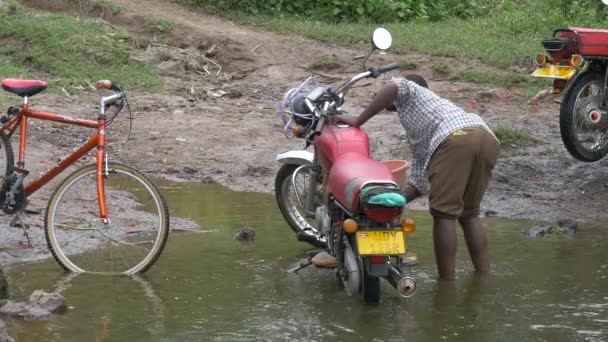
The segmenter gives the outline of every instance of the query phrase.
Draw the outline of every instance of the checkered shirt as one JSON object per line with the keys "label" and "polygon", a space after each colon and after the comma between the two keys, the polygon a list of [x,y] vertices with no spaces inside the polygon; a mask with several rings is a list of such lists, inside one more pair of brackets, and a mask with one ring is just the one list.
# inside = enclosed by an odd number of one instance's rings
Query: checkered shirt
{"label": "checkered shirt", "polygon": [[409,145],[413,155],[413,160],[410,173],[409,182],[422,193],[427,192],[429,175],[428,168],[432,155],[441,143],[454,131],[468,127],[481,127],[494,136],[492,132],[482,119],[478,115],[466,112],[451,102],[440,97],[428,89],[424,88],[409,80],[401,78],[392,80],[398,86],[398,97],[395,104],[401,123],[406,131]]}

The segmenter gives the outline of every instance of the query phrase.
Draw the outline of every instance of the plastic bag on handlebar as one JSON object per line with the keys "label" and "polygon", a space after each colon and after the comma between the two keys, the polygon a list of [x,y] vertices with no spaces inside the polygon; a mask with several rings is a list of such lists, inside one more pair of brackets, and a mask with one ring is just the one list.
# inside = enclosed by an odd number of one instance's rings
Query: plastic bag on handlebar
{"label": "plastic bag on handlebar", "polygon": [[283,126],[284,133],[287,138],[293,138],[293,129],[295,125],[303,125],[305,126],[313,120],[312,114],[307,110],[303,104],[303,100],[307,94],[318,86],[317,81],[311,76],[304,81],[300,86],[288,90],[285,94],[280,106],[279,116]]}

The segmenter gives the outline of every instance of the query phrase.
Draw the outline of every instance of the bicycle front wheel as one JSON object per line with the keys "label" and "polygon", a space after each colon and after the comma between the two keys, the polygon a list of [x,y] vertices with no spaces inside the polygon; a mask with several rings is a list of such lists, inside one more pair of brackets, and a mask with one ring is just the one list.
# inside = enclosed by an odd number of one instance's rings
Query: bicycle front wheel
{"label": "bicycle front wheel", "polygon": [[151,267],[161,254],[169,234],[169,213],[165,202],[158,189],[147,177],[130,167],[110,162],[105,180],[105,195],[109,223],[103,223],[99,213],[99,201],[97,193],[96,164],[88,165],[76,171],[63,181],[50,199],[45,218],[45,234],[49,248],[58,263],[66,270],[74,272],[84,272],[116,274],[121,273],[131,274],[145,271]]}

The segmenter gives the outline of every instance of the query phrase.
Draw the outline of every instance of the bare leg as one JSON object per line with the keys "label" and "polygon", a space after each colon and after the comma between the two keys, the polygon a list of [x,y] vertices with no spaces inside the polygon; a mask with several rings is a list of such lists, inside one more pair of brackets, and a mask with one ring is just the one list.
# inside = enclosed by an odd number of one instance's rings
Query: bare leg
{"label": "bare leg", "polygon": [[456,227],[455,220],[433,217],[433,235],[435,256],[440,279],[451,280],[455,279],[455,263],[457,247]]}
{"label": "bare leg", "polygon": [[478,216],[474,216],[469,218],[460,218],[459,222],[462,226],[466,242],[473,265],[478,273],[485,274],[489,272],[488,242],[486,230],[483,226]]}

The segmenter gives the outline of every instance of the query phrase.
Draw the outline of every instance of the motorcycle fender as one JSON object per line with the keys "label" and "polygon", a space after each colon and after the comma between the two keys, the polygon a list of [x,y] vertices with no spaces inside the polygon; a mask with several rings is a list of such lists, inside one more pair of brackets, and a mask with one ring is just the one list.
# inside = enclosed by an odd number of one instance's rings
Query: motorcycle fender
{"label": "motorcycle fender", "polygon": [[284,164],[305,165],[309,165],[313,164],[314,154],[308,151],[302,150],[296,150],[294,151],[290,151],[283,153],[277,155],[276,159],[279,163]]}
{"label": "motorcycle fender", "polygon": [[389,267],[388,263],[378,264],[372,264],[370,258],[365,258],[364,261],[364,268],[365,266],[367,272],[370,276],[379,277],[384,277],[388,276]]}

